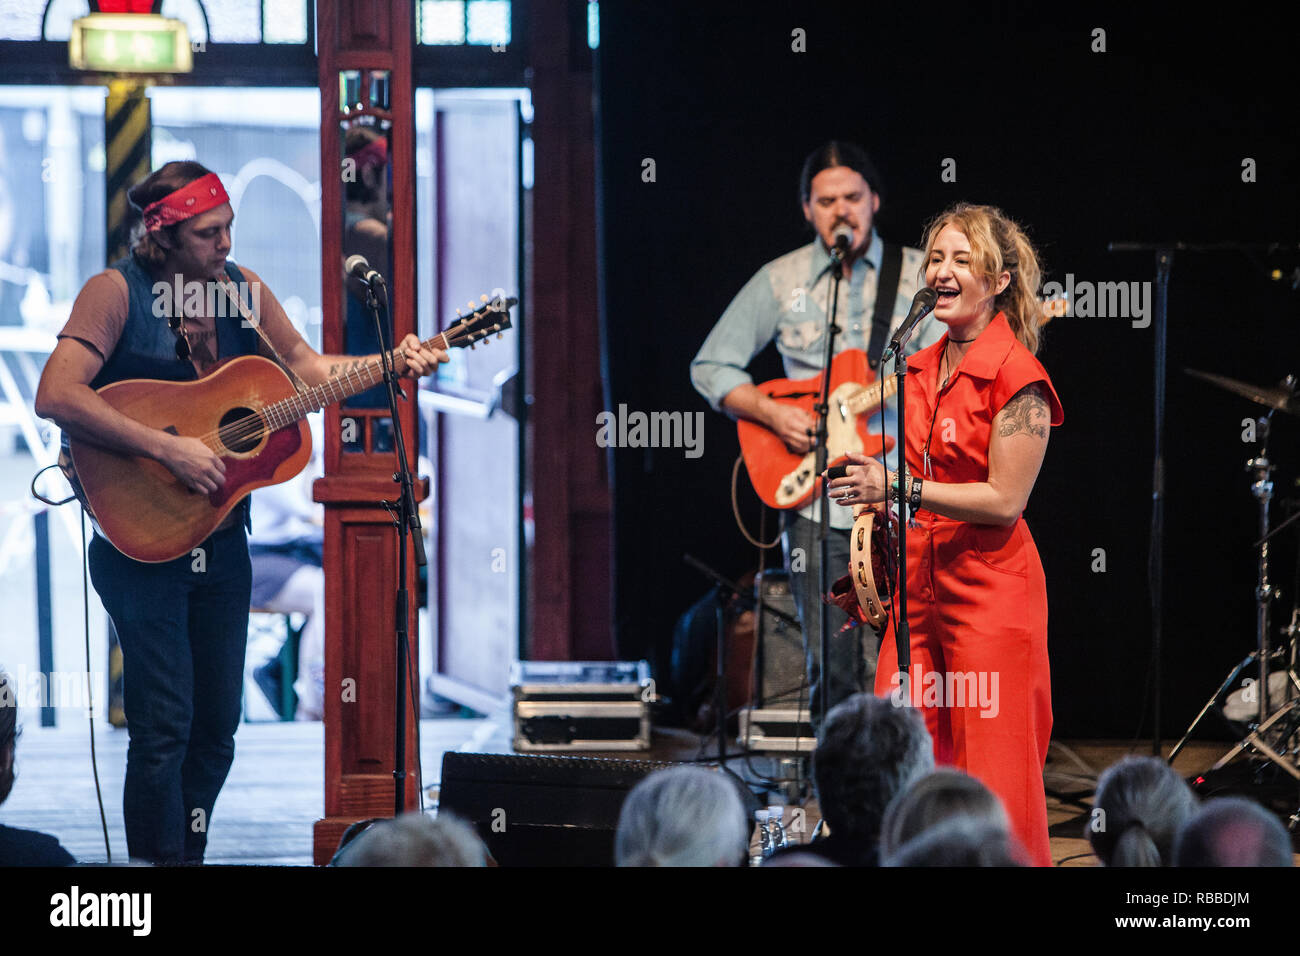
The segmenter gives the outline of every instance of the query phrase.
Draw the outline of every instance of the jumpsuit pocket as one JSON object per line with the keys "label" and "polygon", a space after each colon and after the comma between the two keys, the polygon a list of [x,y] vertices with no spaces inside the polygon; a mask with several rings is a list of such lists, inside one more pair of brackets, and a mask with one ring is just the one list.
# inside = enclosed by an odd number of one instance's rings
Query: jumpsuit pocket
{"label": "jumpsuit pocket", "polygon": [[1027,576],[1027,563],[1022,535],[1023,523],[1018,520],[1014,525],[1007,527],[988,525],[970,525],[972,551],[979,562],[995,571],[1023,578]]}

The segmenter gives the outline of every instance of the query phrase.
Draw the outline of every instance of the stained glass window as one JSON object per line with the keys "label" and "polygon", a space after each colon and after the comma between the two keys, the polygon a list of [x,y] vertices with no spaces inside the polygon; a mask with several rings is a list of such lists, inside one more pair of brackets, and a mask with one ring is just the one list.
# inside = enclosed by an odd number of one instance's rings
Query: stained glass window
{"label": "stained glass window", "polygon": [[465,0],[421,0],[420,6],[419,39],[422,44],[436,45],[465,44]]}
{"label": "stained glass window", "polygon": [[73,21],[90,13],[89,3],[84,0],[50,0],[48,12],[45,16],[45,39],[66,41],[70,38]]}
{"label": "stained glass window", "polygon": [[263,0],[263,43],[305,43],[308,36],[307,11],[307,0]]}
{"label": "stained glass window", "polygon": [[419,42],[424,45],[479,45],[508,44],[511,39],[511,3],[507,0],[420,0],[417,6]]}
{"label": "stained glass window", "polygon": [[260,0],[205,0],[204,4],[208,17],[211,43],[258,43],[261,39],[262,16]]}
{"label": "stained glass window", "polygon": [[510,40],[510,23],[511,5],[509,0],[470,0],[467,4],[467,43],[472,44],[484,45],[495,44],[508,44]]}
{"label": "stained glass window", "polygon": [[[306,44],[309,34],[310,0],[163,0],[160,10],[161,15],[185,22],[193,43],[249,43]],[[89,0],[0,0],[0,40],[46,41],[68,41],[73,21],[91,13]],[[461,35],[456,40],[430,42],[465,43],[466,3],[458,2],[433,5],[459,8],[454,18],[460,25]],[[484,33],[499,32],[496,13],[488,13],[481,29]],[[470,3],[469,6],[505,6],[508,12],[509,3],[498,1],[485,4]],[[43,17],[45,22],[44,36],[41,31]]]}
{"label": "stained glass window", "polygon": [[45,5],[45,0],[0,0],[0,40],[40,40],[41,19]]}

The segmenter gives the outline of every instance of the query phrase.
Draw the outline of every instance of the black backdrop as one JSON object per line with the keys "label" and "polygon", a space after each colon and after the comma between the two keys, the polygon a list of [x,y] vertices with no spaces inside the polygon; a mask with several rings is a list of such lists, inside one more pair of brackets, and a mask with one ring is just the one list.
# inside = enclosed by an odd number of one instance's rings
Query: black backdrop
{"label": "black backdrop", "polygon": [[[829,137],[860,141],[872,152],[885,180],[878,229],[889,238],[917,245],[924,220],[956,200],[995,203],[1029,228],[1052,280],[1145,281],[1154,279],[1153,255],[1107,253],[1109,240],[1298,242],[1296,115],[1290,52],[1294,23],[1234,20],[1230,8],[1211,19],[1168,13],[1150,24],[1123,10],[1044,14],[1027,3],[946,11],[935,5],[822,4],[768,7],[619,1],[602,5],[598,56],[603,328],[607,409],[705,412],[704,455],[690,460],[681,449],[610,449],[615,506],[615,625],[619,655],[666,662],[674,619],[708,587],[681,559],[688,551],[735,577],[759,563],[731,519],[728,478],[737,450],[734,424],[709,408],[689,384],[688,363],[731,298],[760,265],[810,239],[795,202],[801,157]],[[1152,459],[1153,332],[1122,318],[1064,318],[1049,326],[1041,354],[1066,409],[1026,513],[1047,570],[1056,735],[1124,737],[1151,733],[1143,705],[1151,649],[1146,571]],[[1300,294],[1267,277],[1266,267],[1296,268],[1295,253],[1253,262],[1241,254],[1185,254],[1175,257],[1169,320],[1164,734],[1177,736],[1232,664],[1253,647],[1254,507],[1242,465],[1255,447],[1242,441],[1242,421],[1258,410],[1182,374],[1186,365],[1266,384],[1300,368]],[[1295,490],[1300,422],[1278,416],[1271,451],[1280,465],[1274,509]],[[1284,539],[1274,578],[1285,588],[1275,619],[1289,618],[1296,537]],[[753,366],[759,380],[780,374],[773,348]],[[957,182],[940,181],[945,157],[957,160]],[[1241,181],[1245,157],[1257,161],[1257,182]],[[1105,29],[1106,52],[1092,52],[1093,28]],[[805,30],[806,53],[791,51],[794,29]],[[1094,548],[1105,549],[1106,572],[1092,571]],[[744,515],[757,528],[759,508],[749,496]],[[655,182],[642,181],[644,159],[655,162]]]}

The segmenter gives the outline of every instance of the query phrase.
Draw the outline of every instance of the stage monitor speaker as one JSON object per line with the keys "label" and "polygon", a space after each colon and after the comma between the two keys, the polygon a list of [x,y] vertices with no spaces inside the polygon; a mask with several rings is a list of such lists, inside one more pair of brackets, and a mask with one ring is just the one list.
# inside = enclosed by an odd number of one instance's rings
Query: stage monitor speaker
{"label": "stage monitor speaker", "polygon": [[446,753],[443,759],[439,809],[449,811],[472,824],[500,866],[613,866],[614,840],[620,811],[627,792],[649,773],[683,764],[663,762],[553,756]]}
{"label": "stage monitor speaker", "polygon": [[797,620],[798,614],[790,588],[788,572],[783,569],[768,569],[759,574],[758,582],[764,607],[757,643],[761,680],[761,696],[754,706],[768,708],[808,706],[808,687],[805,677],[805,659],[801,629],[788,623],[766,609],[775,608]]}

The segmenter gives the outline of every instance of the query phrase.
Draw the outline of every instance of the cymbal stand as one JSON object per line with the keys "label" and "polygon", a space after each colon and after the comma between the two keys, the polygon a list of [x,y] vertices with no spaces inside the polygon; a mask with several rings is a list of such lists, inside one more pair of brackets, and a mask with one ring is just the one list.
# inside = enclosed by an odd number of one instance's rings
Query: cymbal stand
{"label": "cymbal stand", "polygon": [[[1256,689],[1258,696],[1258,722],[1252,731],[1214,764],[1212,770],[1219,770],[1249,747],[1300,781],[1300,768],[1295,761],[1279,753],[1265,736],[1272,727],[1295,710],[1300,703],[1300,698],[1292,696],[1270,715],[1269,708],[1270,618],[1271,602],[1281,593],[1270,581],[1269,551],[1270,541],[1264,540],[1258,546],[1258,578],[1255,592],[1256,600],[1257,649],[1259,673]],[[1261,444],[1259,453],[1246,463],[1246,470],[1253,474],[1251,490],[1259,505],[1259,533],[1262,538],[1269,538],[1269,512],[1273,489],[1272,474],[1274,467],[1267,457],[1267,442],[1272,410],[1259,420]],[[1283,736],[1278,742],[1285,747],[1287,737]]]}

